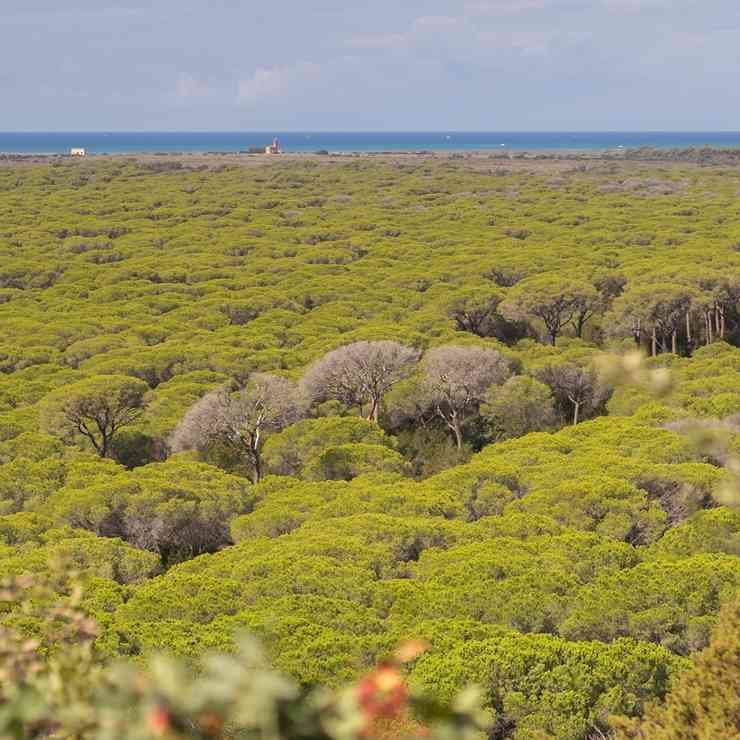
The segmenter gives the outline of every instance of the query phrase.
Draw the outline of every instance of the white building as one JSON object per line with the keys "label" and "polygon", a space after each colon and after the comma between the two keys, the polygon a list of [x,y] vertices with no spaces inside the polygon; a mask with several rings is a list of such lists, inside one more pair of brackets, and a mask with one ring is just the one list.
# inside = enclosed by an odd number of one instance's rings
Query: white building
{"label": "white building", "polygon": [[82,157],[86,156],[86,149],[84,148],[71,148],[70,151],[70,156],[77,157]]}

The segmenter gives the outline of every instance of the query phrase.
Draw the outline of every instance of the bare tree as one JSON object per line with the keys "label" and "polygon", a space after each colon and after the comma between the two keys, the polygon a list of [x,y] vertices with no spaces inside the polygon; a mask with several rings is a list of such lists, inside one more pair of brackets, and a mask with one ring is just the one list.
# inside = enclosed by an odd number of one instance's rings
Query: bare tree
{"label": "bare tree", "polygon": [[480,405],[485,399],[486,391],[494,384],[503,382],[510,374],[509,362],[496,350],[478,347],[442,346],[428,352],[424,360],[424,372],[420,389],[420,402],[443,420],[454,436],[458,450],[462,448],[464,426],[466,421],[478,413]]}
{"label": "bare tree", "polygon": [[310,399],[315,402],[336,399],[349,406],[368,407],[364,417],[377,422],[383,397],[392,386],[410,373],[419,357],[419,351],[393,341],[360,341],[339,348],[330,352],[310,367],[302,380],[302,385]]}
{"label": "bare tree", "polygon": [[265,436],[268,432],[281,430],[298,420],[304,415],[306,405],[305,398],[295,384],[283,377],[256,372],[250,378],[244,389],[233,394],[224,389],[211,392],[198,401],[186,414],[174,432],[170,442],[172,451],[191,449],[205,450],[213,442],[222,442],[231,448],[251,466],[252,479],[256,484],[263,477],[262,452]]}
{"label": "bare tree", "polygon": [[[699,332],[703,332],[706,344],[725,339],[728,332],[728,319],[731,326],[733,318],[736,327],[740,300],[740,278],[735,271],[727,271],[725,274],[701,270],[693,281],[701,288],[701,299],[697,301],[697,307],[701,312]],[[689,334],[689,344],[691,344],[689,316],[687,312],[687,330]]]}
{"label": "bare tree", "polygon": [[600,383],[597,375],[592,369],[579,367],[569,364],[547,365],[537,373],[538,380],[550,387],[561,411],[566,418],[570,415],[573,425],[577,424],[583,418],[598,412],[610,394],[610,389]]}
{"label": "bare tree", "polygon": [[455,297],[450,303],[448,309],[448,315],[454,322],[456,330],[465,331],[480,337],[494,337],[507,344],[512,344],[527,336],[532,332],[526,321],[513,321],[505,317],[498,311],[498,307],[502,300],[502,295],[489,291],[474,291],[469,294]]}
{"label": "bare tree", "polygon": [[557,339],[564,327],[574,321],[580,337],[586,322],[592,314],[598,298],[597,289],[584,281],[566,278],[556,274],[542,274],[524,280],[516,285],[501,304],[500,309],[503,314],[513,320],[525,320],[536,318],[543,323],[549,343],[555,345]]}
{"label": "bare tree", "polygon": [[469,332],[480,337],[494,336],[495,322],[498,317],[497,308],[502,299],[501,295],[491,292],[483,295],[457,296],[451,301],[448,311],[450,317],[455,322],[457,330]]}
{"label": "bare tree", "polygon": [[[615,300],[614,305],[612,328],[613,333],[624,332],[628,326],[638,346],[647,340],[651,355],[655,356],[660,352],[678,353],[678,340],[680,332],[685,332],[687,345],[692,345],[691,330],[691,315],[694,308],[698,308],[702,302],[701,297],[692,287],[686,285],[652,281],[631,286]],[[712,335],[710,326],[706,335]]]}
{"label": "bare tree", "polygon": [[43,424],[49,432],[61,434],[75,432],[86,438],[100,457],[107,457],[110,452],[111,441],[120,429],[134,422],[142,410],[148,386],[140,379],[118,375],[102,375],[88,378],[60,389],[48,398],[43,409]]}

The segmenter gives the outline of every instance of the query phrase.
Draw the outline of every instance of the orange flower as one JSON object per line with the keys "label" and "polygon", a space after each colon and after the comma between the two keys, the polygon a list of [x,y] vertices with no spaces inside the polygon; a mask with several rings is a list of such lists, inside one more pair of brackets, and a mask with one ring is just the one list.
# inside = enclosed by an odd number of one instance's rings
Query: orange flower
{"label": "orange flower", "polygon": [[199,725],[208,736],[217,736],[222,730],[224,722],[223,718],[215,712],[206,712],[199,717],[198,720]]}
{"label": "orange flower", "polygon": [[388,718],[396,716],[406,704],[408,697],[408,689],[402,675],[393,665],[384,664],[364,677],[357,686],[358,703],[370,721],[380,718]]}
{"label": "orange flower", "polygon": [[166,735],[170,727],[170,715],[167,708],[160,704],[152,708],[147,715],[146,720],[148,727],[155,736],[162,737]]}
{"label": "orange flower", "polygon": [[429,645],[426,641],[417,639],[407,641],[399,646],[395,654],[396,660],[400,663],[407,663],[412,661],[428,650]]}

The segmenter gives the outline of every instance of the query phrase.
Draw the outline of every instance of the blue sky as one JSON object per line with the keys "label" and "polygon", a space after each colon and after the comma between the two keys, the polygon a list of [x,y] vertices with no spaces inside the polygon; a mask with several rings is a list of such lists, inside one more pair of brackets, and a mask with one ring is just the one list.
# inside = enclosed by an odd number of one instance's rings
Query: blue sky
{"label": "blue sky", "polygon": [[207,0],[0,0],[0,130],[665,130],[740,130],[740,2],[733,0]]}

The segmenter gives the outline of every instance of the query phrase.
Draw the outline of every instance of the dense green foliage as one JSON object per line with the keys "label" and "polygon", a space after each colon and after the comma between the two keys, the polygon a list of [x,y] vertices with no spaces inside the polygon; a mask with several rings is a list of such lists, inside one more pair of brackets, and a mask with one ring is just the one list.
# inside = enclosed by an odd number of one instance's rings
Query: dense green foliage
{"label": "dense green foliage", "polygon": [[[84,606],[100,625],[97,650],[142,661],[162,648],[193,662],[209,649],[235,650],[234,633],[247,628],[262,641],[275,665],[303,685],[351,681],[404,640],[424,637],[430,650],[409,668],[411,682],[445,701],[470,681],[480,684],[497,721],[492,736],[582,738],[608,729],[610,715],[640,716],[646,703],[661,699],[711,637],[720,610],[740,589],[740,515],[714,498],[726,478],[727,450],[740,452],[740,205],[740,172],[730,167],[601,163],[504,166],[499,160],[310,161],[197,169],[120,160],[0,169],[0,576],[44,572],[53,559],[72,560],[86,584]],[[614,385],[597,367],[601,351],[624,352],[640,344],[650,369],[669,368],[673,385],[657,396],[646,385]],[[685,430],[695,418],[722,429],[722,451],[712,451]],[[33,635],[35,621],[6,609],[5,620]]]}
{"label": "dense green foliage", "polygon": [[475,687],[459,692],[450,701],[441,701],[424,689],[410,686],[401,669],[426,650],[423,642],[407,642],[359,680],[334,691],[320,686],[307,688],[272,668],[252,638],[241,638],[235,654],[211,653],[199,660],[197,673],[181,659],[161,655],[153,657],[144,667],[123,661],[109,662],[97,650],[98,625],[81,606],[82,588],[54,567],[48,575],[35,577],[21,576],[3,581],[0,599],[6,610],[33,620],[37,631],[30,640],[19,624],[7,619],[0,627],[0,738],[6,740],[51,737],[61,740],[225,740],[373,740],[410,735],[427,737],[433,740],[477,740],[491,722],[491,712],[481,707],[481,694]]}
{"label": "dense green foliage", "polygon": [[618,736],[622,738],[638,738],[654,740],[669,740],[686,737],[729,738],[737,736],[740,719],[740,632],[740,597],[724,608],[715,636],[709,646],[697,656],[691,669],[682,674],[675,686],[668,695],[664,704],[653,704],[648,707],[643,720],[617,720]]}

